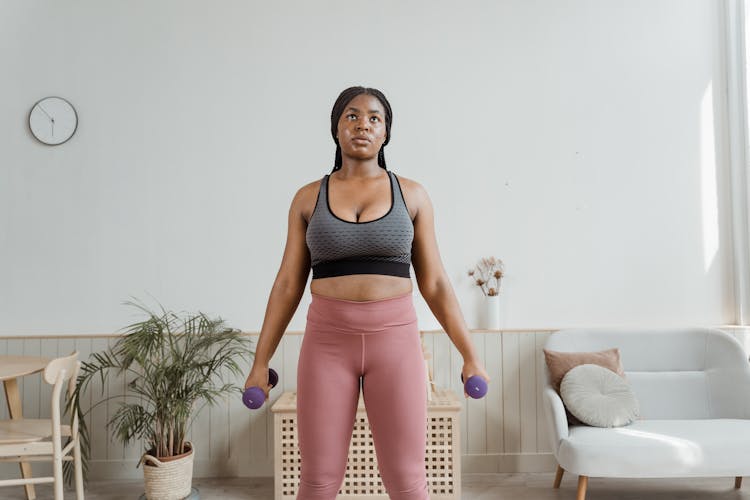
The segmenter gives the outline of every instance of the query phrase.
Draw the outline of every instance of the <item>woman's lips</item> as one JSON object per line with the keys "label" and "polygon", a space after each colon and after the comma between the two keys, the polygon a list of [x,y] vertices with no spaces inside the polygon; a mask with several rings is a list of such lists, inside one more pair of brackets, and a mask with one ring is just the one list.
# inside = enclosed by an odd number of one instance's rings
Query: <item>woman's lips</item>
{"label": "woman's lips", "polygon": [[370,141],[368,139],[364,138],[353,138],[353,142],[359,141],[363,143],[369,143]]}

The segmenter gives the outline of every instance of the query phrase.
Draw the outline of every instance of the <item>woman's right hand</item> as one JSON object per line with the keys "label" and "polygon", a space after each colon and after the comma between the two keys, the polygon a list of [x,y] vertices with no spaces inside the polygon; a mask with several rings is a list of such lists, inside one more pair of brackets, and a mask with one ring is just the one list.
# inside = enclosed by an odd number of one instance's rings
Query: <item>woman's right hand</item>
{"label": "woman's right hand", "polygon": [[269,395],[271,387],[269,381],[269,372],[268,368],[257,368],[253,367],[245,382],[244,389],[255,386],[262,389],[265,395],[264,405],[269,401]]}

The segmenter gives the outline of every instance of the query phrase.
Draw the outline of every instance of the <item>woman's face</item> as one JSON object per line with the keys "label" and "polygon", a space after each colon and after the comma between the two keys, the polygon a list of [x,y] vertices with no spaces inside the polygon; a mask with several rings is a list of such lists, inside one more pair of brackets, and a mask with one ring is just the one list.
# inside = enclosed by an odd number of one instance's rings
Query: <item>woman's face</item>
{"label": "woman's face", "polygon": [[362,159],[376,157],[386,138],[385,110],[379,100],[374,96],[367,94],[359,94],[348,103],[339,119],[337,131],[338,139],[343,155]]}

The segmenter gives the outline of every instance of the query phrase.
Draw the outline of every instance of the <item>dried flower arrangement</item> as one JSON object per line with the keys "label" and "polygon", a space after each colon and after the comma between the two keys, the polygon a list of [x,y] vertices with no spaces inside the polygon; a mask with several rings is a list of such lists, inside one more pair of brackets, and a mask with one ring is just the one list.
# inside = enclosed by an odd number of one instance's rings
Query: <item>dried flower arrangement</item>
{"label": "dried flower arrangement", "polygon": [[[504,266],[502,260],[491,257],[480,259],[474,269],[468,270],[468,275],[474,278],[476,286],[479,286],[482,292],[486,296],[494,296],[499,295],[500,290],[501,280],[504,274]],[[492,288],[490,281],[495,279],[495,286]]]}

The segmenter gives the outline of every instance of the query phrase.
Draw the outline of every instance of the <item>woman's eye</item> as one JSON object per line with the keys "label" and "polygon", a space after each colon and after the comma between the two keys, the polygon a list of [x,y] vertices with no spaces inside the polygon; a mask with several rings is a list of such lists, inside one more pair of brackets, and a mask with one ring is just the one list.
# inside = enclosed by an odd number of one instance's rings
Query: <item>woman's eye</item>
{"label": "woman's eye", "polygon": [[356,115],[354,114],[350,114],[346,116],[348,117],[352,117],[352,116],[356,117]]}
{"label": "woman's eye", "polygon": [[379,117],[375,116],[374,116],[370,118],[373,118],[378,121],[379,121]]}

